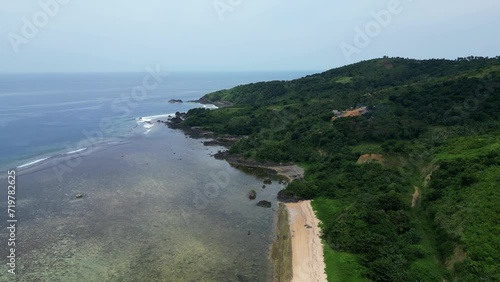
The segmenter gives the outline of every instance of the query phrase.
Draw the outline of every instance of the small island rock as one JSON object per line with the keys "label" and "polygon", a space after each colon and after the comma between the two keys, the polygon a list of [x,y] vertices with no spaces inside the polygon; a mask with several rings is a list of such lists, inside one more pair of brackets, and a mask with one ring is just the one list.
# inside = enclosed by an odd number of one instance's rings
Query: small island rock
{"label": "small island rock", "polygon": [[172,99],[167,102],[171,103],[183,103],[183,101],[179,99]]}
{"label": "small island rock", "polygon": [[264,201],[260,201],[257,203],[257,207],[258,206],[266,208],[271,208],[272,205],[271,202],[263,200]]}

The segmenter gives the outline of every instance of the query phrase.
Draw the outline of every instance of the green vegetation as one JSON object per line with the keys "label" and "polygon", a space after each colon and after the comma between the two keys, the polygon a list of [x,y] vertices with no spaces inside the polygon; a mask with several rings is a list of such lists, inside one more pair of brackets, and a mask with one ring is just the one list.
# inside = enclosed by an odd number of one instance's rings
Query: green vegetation
{"label": "green vegetation", "polygon": [[347,253],[343,252],[335,251],[328,246],[329,245],[324,244],[324,259],[327,266],[327,277],[330,282],[343,282],[347,281],[352,282],[360,282],[369,281],[368,279],[361,277],[365,270],[358,262],[358,258],[354,255]]}
{"label": "green vegetation", "polygon": [[[323,240],[324,250],[324,256],[326,267],[327,276],[329,281],[336,282],[353,281],[351,282],[368,281],[363,275],[366,271],[364,267],[359,262],[359,258],[355,255],[334,250]],[[339,215],[345,205],[336,200],[323,197],[321,197],[312,201],[312,206],[318,218],[334,218]]]}
{"label": "green vegetation", "polygon": [[342,77],[335,80],[336,83],[342,83],[346,84],[347,83],[351,83],[352,81],[352,77]]}
{"label": "green vegetation", "polygon": [[357,155],[372,154],[378,154],[382,153],[382,149],[380,145],[381,144],[359,144],[361,145],[353,146],[352,148],[352,152]]}
{"label": "green vegetation", "polygon": [[[290,81],[277,81],[244,85],[206,95],[206,100],[230,102],[233,106],[212,111],[203,109],[190,110],[184,122],[185,126],[200,126],[219,134],[246,135],[229,152],[256,160],[300,163],[306,170],[305,180],[291,182],[286,189],[297,197],[316,200],[312,204],[322,222],[327,270],[330,281],[441,281],[445,279],[451,281],[500,281],[500,256],[500,232],[498,219],[500,199],[495,190],[500,184],[500,58],[489,59],[468,57],[457,60],[415,60],[392,58],[371,60]],[[334,110],[343,111],[366,106],[368,111],[359,116],[333,119]],[[378,154],[373,162],[364,154]],[[356,164],[361,155],[366,161]]]}
{"label": "green vegetation", "polygon": [[[500,232],[499,218],[500,210],[500,196],[497,192],[500,182],[500,134],[477,137],[475,143],[473,137],[457,138],[445,146],[438,148],[438,161],[440,168],[434,173],[425,202],[428,207],[427,211],[440,230],[438,240],[438,250],[441,258],[447,260],[449,268],[455,269],[456,273],[466,281],[470,281],[480,276],[489,282],[499,278],[500,244],[499,236]],[[466,257],[460,257],[464,251],[468,253]],[[452,266],[450,262],[457,263]]]}

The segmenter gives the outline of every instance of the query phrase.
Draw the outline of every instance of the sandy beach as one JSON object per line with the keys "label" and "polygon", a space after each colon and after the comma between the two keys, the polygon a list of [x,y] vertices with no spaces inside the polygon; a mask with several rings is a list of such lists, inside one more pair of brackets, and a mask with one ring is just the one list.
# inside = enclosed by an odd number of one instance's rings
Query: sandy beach
{"label": "sandy beach", "polygon": [[292,253],[293,275],[292,282],[310,282],[315,281],[326,282],[327,280],[323,255],[323,249],[320,234],[320,229],[318,226],[319,221],[316,217],[312,208],[310,201],[303,201],[298,203],[287,203],[286,206],[288,211],[289,219],[290,231],[292,235]]}

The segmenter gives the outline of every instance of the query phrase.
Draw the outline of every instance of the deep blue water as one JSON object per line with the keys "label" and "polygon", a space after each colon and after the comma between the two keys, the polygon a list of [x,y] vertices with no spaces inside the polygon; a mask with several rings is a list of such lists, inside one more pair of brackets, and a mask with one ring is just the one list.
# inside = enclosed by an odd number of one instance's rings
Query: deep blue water
{"label": "deep blue water", "polygon": [[83,149],[93,142],[107,143],[125,139],[134,135],[147,133],[147,128],[137,122],[138,117],[144,117],[169,114],[200,106],[193,103],[173,104],[167,102],[171,99],[194,100],[210,92],[252,82],[275,80],[285,80],[298,78],[307,74],[306,72],[228,73],[172,73],[161,77],[160,83],[151,78],[147,81],[149,89],[142,93],[136,87],[144,86],[143,79],[149,73],[145,73],[71,74],[0,74],[0,170],[25,165],[37,160],[57,154]]}

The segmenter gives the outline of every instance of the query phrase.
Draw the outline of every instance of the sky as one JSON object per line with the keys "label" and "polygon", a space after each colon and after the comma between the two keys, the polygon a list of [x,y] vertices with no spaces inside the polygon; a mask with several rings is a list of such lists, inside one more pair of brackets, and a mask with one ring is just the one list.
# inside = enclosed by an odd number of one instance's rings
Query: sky
{"label": "sky", "polygon": [[320,71],[386,55],[421,59],[432,58],[454,58],[472,55],[479,56],[500,56],[500,0],[471,0],[365,0],[349,1],[327,0],[128,0],[0,0],[0,72],[128,72],[143,71],[147,66],[158,65],[171,71],[282,71],[311,70]]}

